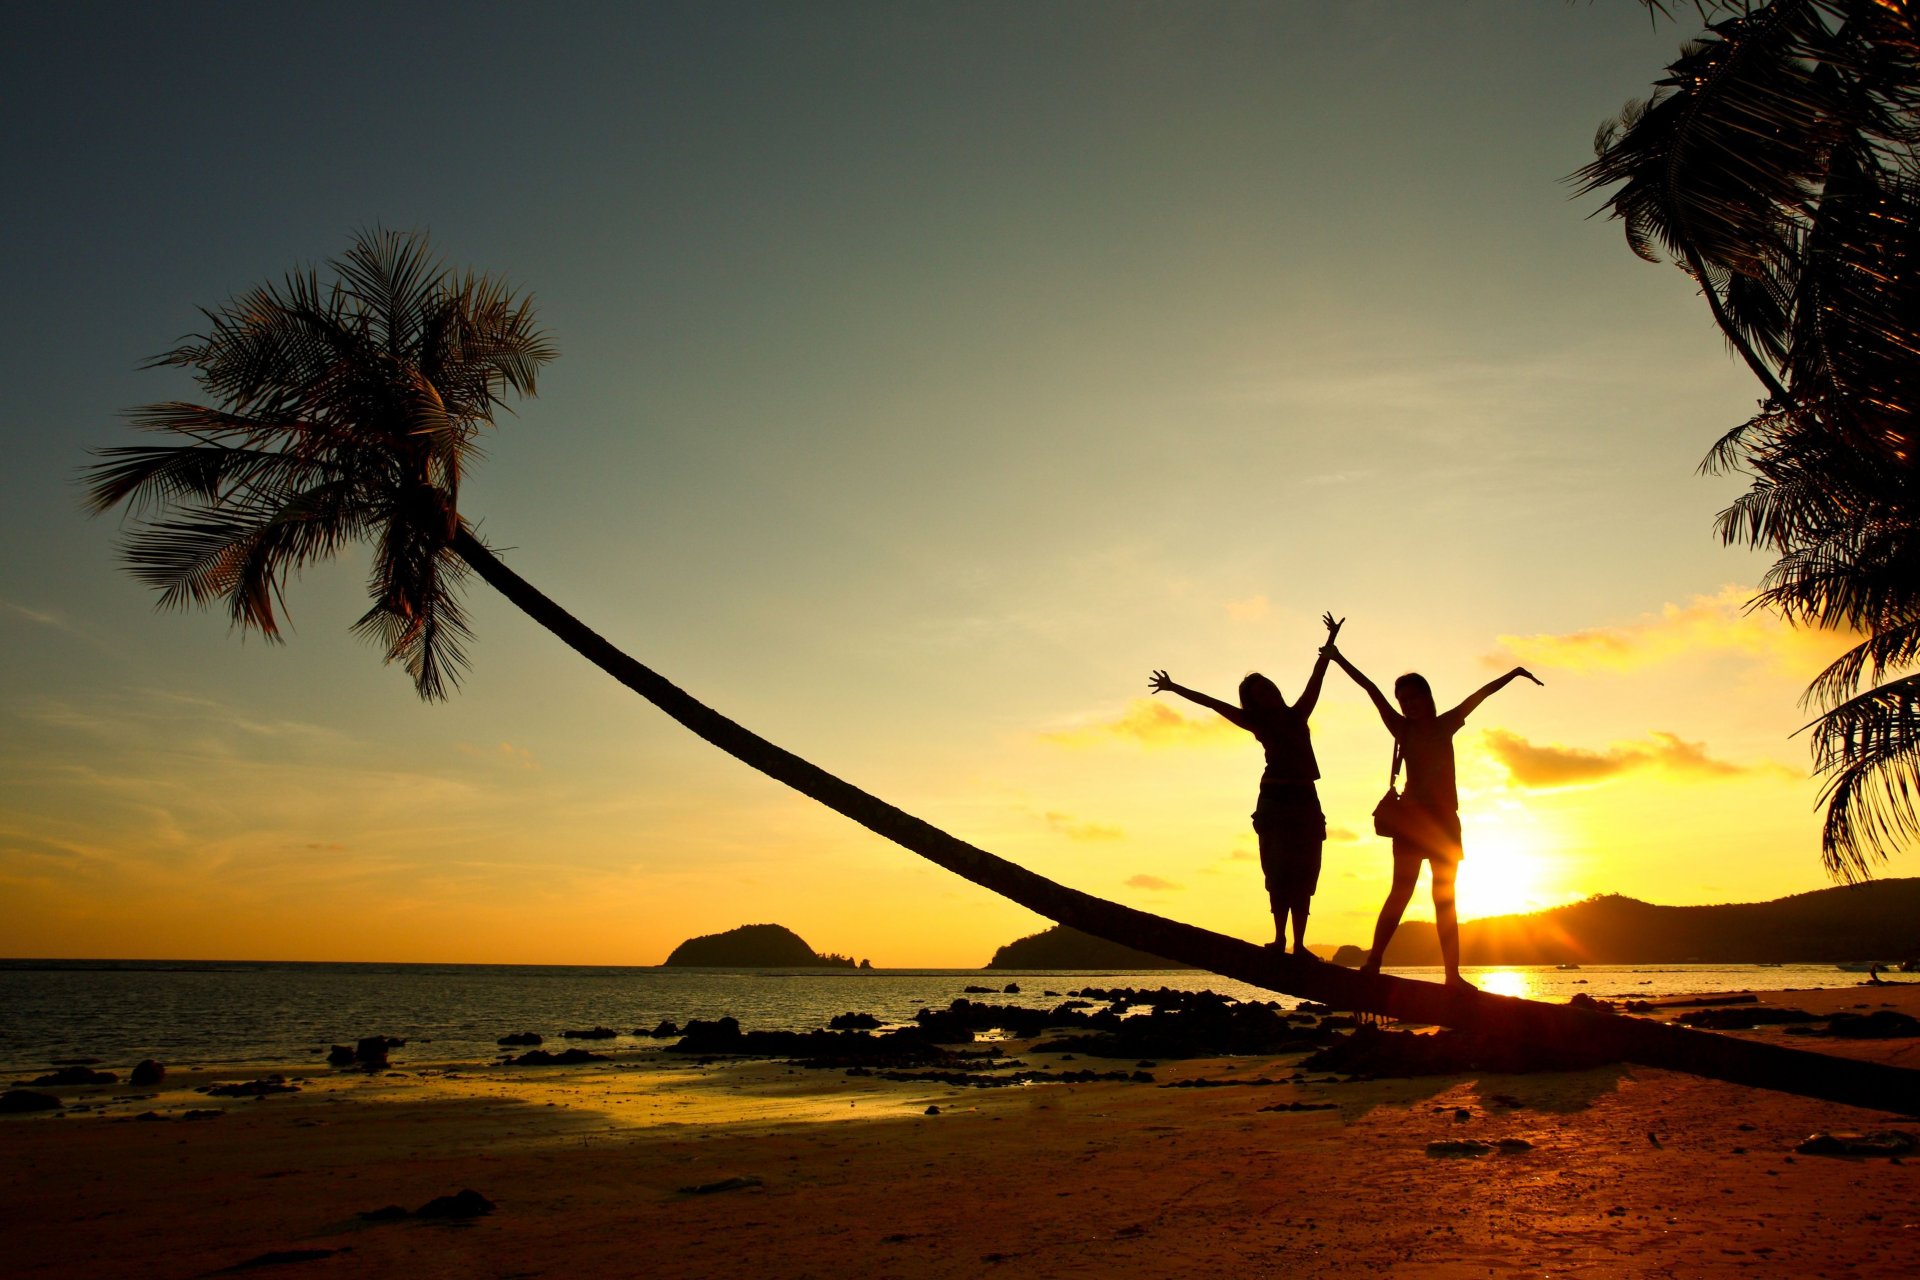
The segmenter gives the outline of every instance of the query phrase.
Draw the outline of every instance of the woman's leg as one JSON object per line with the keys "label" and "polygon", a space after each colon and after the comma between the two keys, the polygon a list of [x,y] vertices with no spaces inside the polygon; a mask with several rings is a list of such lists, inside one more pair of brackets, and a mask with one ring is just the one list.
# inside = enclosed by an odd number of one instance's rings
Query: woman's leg
{"label": "woman's leg", "polygon": [[1389,893],[1378,918],[1371,951],[1361,971],[1369,974],[1379,972],[1387,946],[1396,929],[1416,887],[1422,861],[1418,856],[1409,856],[1396,851],[1393,878]]}
{"label": "woman's leg", "polygon": [[1292,873],[1288,880],[1288,907],[1292,928],[1294,954],[1307,954],[1304,939],[1312,899],[1316,890],[1322,864],[1324,821],[1320,832],[1312,832],[1293,853]]}
{"label": "woman's leg", "polygon": [[1284,850],[1281,846],[1281,838],[1271,821],[1256,817],[1255,828],[1258,841],[1259,856],[1275,929],[1275,941],[1272,945],[1284,950],[1286,943],[1286,930],[1289,907],[1284,878]]}
{"label": "woman's leg", "polygon": [[1456,881],[1458,862],[1451,859],[1435,858],[1432,862],[1432,894],[1435,912],[1436,930],[1445,968],[1446,983],[1456,986],[1469,986],[1459,973],[1460,949],[1456,904]]}

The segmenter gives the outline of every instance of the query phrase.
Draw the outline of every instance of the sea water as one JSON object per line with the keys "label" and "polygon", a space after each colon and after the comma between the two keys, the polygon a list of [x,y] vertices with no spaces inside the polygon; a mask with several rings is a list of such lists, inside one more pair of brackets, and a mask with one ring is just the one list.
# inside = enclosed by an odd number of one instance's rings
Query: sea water
{"label": "sea water", "polygon": [[[632,1050],[658,1043],[641,1034],[660,1022],[733,1016],[747,1029],[810,1030],[850,1010],[869,1013],[885,1024],[909,1023],[918,1009],[944,1007],[958,997],[1048,1009],[1084,988],[1211,990],[1241,1000],[1272,1000],[1289,1009],[1300,1001],[1200,971],[748,970],[427,964],[0,960],[0,1086],[63,1060],[94,1059],[112,1071],[152,1056],[171,1067],[318,1064],[329,1046],[379,1034],[408,1041],[394,1058],[404,1062],[487,1061],[497,1056],[499,1036],[533,1030],[559,1048],[564,1030],[609,1027],[624,1034],[609,1047]],[[1490,992],[1562,1003],[1579,993],[1617,999],[1858,985],[1863,976],[1826,965],[1660,965],[1593,968],[1467,968],[1466,976]],[[1438,981],[1438,969],[1400,969],[1401,976]]]}

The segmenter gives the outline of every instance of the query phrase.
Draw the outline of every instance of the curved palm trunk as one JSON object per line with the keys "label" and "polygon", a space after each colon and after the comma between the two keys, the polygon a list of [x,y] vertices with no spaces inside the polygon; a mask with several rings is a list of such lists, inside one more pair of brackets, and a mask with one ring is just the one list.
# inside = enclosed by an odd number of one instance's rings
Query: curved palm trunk
{"label": "curved palm trunk", "polygon": [[949,835],[775,745],[693,698],[654,671],[618,650],[511,570],[462,527],[452,547],[486,582],[590,661],[705,740],[743,762],[943,868],[1051,919],[1097,936],[1257,986],[1350,1009],[1552,1045],[1608,1046],[1622,1060],[1905,1114],[1920,1115],[1920,1072],[1755,1043],[1672,1026],[1384,976],[1369,979],[1352,970],[1295,957],[1108,901],[1063,886]]}

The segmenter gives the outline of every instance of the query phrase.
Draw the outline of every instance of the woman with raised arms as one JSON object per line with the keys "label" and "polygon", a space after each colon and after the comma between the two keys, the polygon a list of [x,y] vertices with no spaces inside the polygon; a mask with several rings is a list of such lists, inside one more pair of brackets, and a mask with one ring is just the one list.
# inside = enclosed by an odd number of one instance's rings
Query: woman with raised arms
{"label": "woman with raised arms", "polygon": [[1258,672],[1247,675],[1239,684],[1239,707],[1174,683],[1164,669],[1153,672],[1149,686],[1154,693],[1171,692],[1215,711],[1229,722],[1253,734],[1265,750],[1266,763],[1252,820],[1276,932],[1275,948],[1285,949],[1289,919],[1295,956],[1310,957],[1303,941],[1311,903],[1319,878],[1326,827],[1315,784],[1319,776],[1307,722],[1318,700],[1327,665],[1341,624],[1328,613],[1323,616],[1328,638],[1299,698],[1290,706],[1272,680]]}
{"label": "woman with raised arms", "polygon": [[1398,677],[1393,688],[1400,707],[1391,706],[1376,685],[1341,655],[1331,638],[1322,655],[1330,657],[1369,695],[1405,762],[1407,782],[1392,841],[1394,879],[1379,916],[1370,953],[1361,972],[1376,974],[1416,885],[1423,861],[1431,865],[1436,929],[1449,986],[1472,988],[1459,973],[1460,952],[1455,893],[1458,864],[1463,856],[1452,740],[1470,714],[1487,698],[1517,678],[1543,683],[1519,666],[1482,687],[1446,713],[1439,715],[1428,681],[1414,672]]}

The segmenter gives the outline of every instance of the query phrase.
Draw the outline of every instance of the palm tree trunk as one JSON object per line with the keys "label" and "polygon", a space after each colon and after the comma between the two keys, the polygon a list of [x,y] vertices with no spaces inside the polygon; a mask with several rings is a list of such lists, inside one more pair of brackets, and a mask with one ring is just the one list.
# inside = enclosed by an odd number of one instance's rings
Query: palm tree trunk
{"label": "palm tree trunk", "polygon": [[717,712],[606,641],[502,563],[463,526],[452,547],[486,582],[603,671],[721,750],[895,843],[1001,896],[1075,929],[1260,987],[1353,1010],[1518,1039],[1540,1045],[1604,1045],[1622,1060],[1905,1114],[1920,1115],[1920,1072],[1735,1039],[1663,1024],[1382,976],[1369,978],[1339,966],[1311,961],[1137,910],[1068,888],[966,843],[786,751]]}

